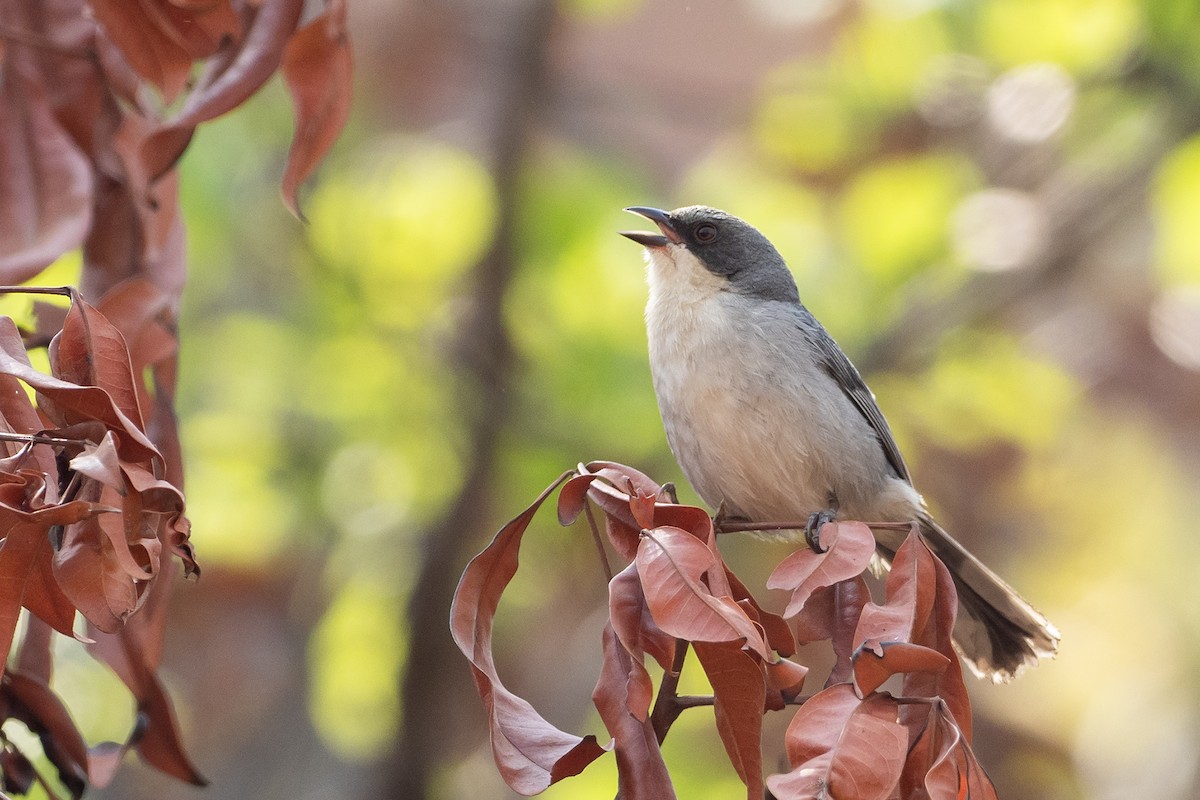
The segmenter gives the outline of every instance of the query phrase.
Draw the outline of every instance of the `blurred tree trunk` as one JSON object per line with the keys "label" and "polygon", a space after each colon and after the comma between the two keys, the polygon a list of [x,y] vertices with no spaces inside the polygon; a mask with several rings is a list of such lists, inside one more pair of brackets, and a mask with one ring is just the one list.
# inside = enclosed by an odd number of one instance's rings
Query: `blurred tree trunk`
{"label": "blurred tree trunk", "polygon": [[482,725],[467,668],[452,642],[448,627],[448,610],[456,582],[467,559],[496,521],[490,501],[499,437],[510,415],[508,387],[515,360],[503,315],[503,300],[518,263],[514,235],[519,173],[529,147],[539,108],[546,96],[546,54],[555,8],[550,0],[528,0],[496,9],[474,8],[474,31],[484,52],[476,61],[489,69],[480,82],[479,99],[485,103],[481,127],[497,193],[497,229],[490,246],[470,276],[469,302],[459,325],[452,367],[459,373],[461,409],[469,433],[463,484],[442,518],[423,534],[422,562],[408,608],[406,669],[401,686],[402,723],[394,752],[384,768],[376,796],[417,800],[427,797],[430,778],[449,755],[442,750],[454,739],[464,711]]}

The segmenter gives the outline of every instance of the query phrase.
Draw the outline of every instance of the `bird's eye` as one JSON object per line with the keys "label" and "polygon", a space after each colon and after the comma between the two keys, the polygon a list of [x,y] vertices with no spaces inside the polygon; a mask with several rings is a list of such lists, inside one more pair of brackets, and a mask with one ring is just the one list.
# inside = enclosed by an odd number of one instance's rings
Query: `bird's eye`
{"label": "bird's eye", "polygon": [[697,227],[694,234],[697,241],[703,243],[709,243],[715,240],[718,234],[718,229],[714,224],[708,223],[704,223]]}

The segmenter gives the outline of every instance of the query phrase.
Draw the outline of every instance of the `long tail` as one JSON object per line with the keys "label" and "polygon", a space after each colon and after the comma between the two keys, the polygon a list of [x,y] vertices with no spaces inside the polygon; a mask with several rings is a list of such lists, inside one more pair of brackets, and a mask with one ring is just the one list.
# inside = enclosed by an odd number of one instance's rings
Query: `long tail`
{"label": "long tail", "polygon": [[954,633],[955,642],[971,670],[978,676],[998,683],[1010,680],[1041,659],[1055,657],[1060,637],[1058,629],[997,575],[956,541],[928,515],[922,513],[918,519],[922,533],[931,549],[951,572],[958,594],[960,610]]}

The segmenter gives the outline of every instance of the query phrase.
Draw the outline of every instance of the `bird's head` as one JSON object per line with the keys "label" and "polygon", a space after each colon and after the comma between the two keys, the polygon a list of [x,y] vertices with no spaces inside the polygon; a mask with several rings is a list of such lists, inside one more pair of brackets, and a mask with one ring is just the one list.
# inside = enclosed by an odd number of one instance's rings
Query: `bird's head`
{"label": "bird's head", "polygon": [[685,285],[704,292],[731,291],[758,299],[799,302],[794,280],[783,259],[771,242],[753,226],[726,212],[706,206],[688,206],[668,212],[657,208],[636,206],[624,210],[643,216],[656,224],[660,233],[624,232],[620,234],[646,247],[649,266],[649,279],[653,287],[656,281],[671,282],[677,290]]}

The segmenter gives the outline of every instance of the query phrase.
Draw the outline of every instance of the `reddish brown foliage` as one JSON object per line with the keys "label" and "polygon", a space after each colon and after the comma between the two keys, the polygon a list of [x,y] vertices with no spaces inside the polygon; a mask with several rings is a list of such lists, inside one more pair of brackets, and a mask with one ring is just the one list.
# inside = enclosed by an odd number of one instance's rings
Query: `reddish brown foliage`
{"label": "reddish brown foliage", "polygon": [[[328,0],[323,11],[305,23],[302,0],[0,0],[0,284],[22,284],[69,250],[82,248],[81,293],[71,292],[69,310],[41,306],[36,331],[20,331],[8,317],[0,317],[0,577],[0,652],[9,652],[23,608],[31,615],[15,661],[0,678],[0,721],[17,718],[38,734],[67,791],[78,797],[86,784],[106,784],[127,750],[181,780],[204,783],[182,749],[169,698],[158,678],[173,553],[189,575],[199,574],[184,508],[182,456],[174,417],[178,311],[185,273],[183,228],[175,169],[197,126],[242,104],[281,68],[295,101],[296,132],[282,184],[286,205],[297,213],[297,190],[338,136],[349,110],[351,59],[345,30],[346,0]],[[75,637],[76,611],[85,619],[88,650],[121,678],[137,703],[137,722],[126,743],[103,743],[89,750],[50,687],[50,631]],[[0,773],[5,791],[22,792],[43,779],[6,738],[0,745]],[[32,369],[26,349],[48,346],[50,374]]]}
{"label": "reddish brown foliage", "polygon": [[[805,548],[788,557],[772,574],[769,586],[791,591],[784,618],[765,610],[722,561],[712,520],[701,509],[671,503],[667,492],[642,473],[615,463],[591,463],[563,476],[502,531],[465,570],[453,606],[451,631],[475,668],[476,682],[490,714],[494,755],[502,776],[514,790],[531,795],[582,769],[605,751],[593,739],[559,731],[527,703],[504,689],[491,658],[491,623],[505,587],[515,574],[520,541],[541,504],[560,485],[558,517],[565,526],[579,517],[591,501],[602,512],[609,545],[630,563],[610,581],[610,621],[603,631],[603,662],[592,698],[613,741],[622,800],[675,797],[659,744],[684,706],[674,688],[686,649],[693,649],[712,686],[716,729],[750,800],[761,798],[765,789],[778,800],[838,797],[862,799],[996,797],[992,786],[970,749],[970,707],[958,658],[950,643],[957,601],[949,574],[914,531],[895,555],[882,604],[873,603],[863,575],[876,545],[869,526],[856,522],[829,523],[819,532],[824,553]],[[787,773],[763,777],[762,723],[765,713],[799,703],[784,742],[791,769]],[[800,697],[808,669],[787,657],[795,653],[796,634],[801,642],[829,641],[838,661],[821,692]],[[665,673],[656,699],[644,658],[648,653]],[[899,676],[898,692],[880,691],[891,676]]]}

